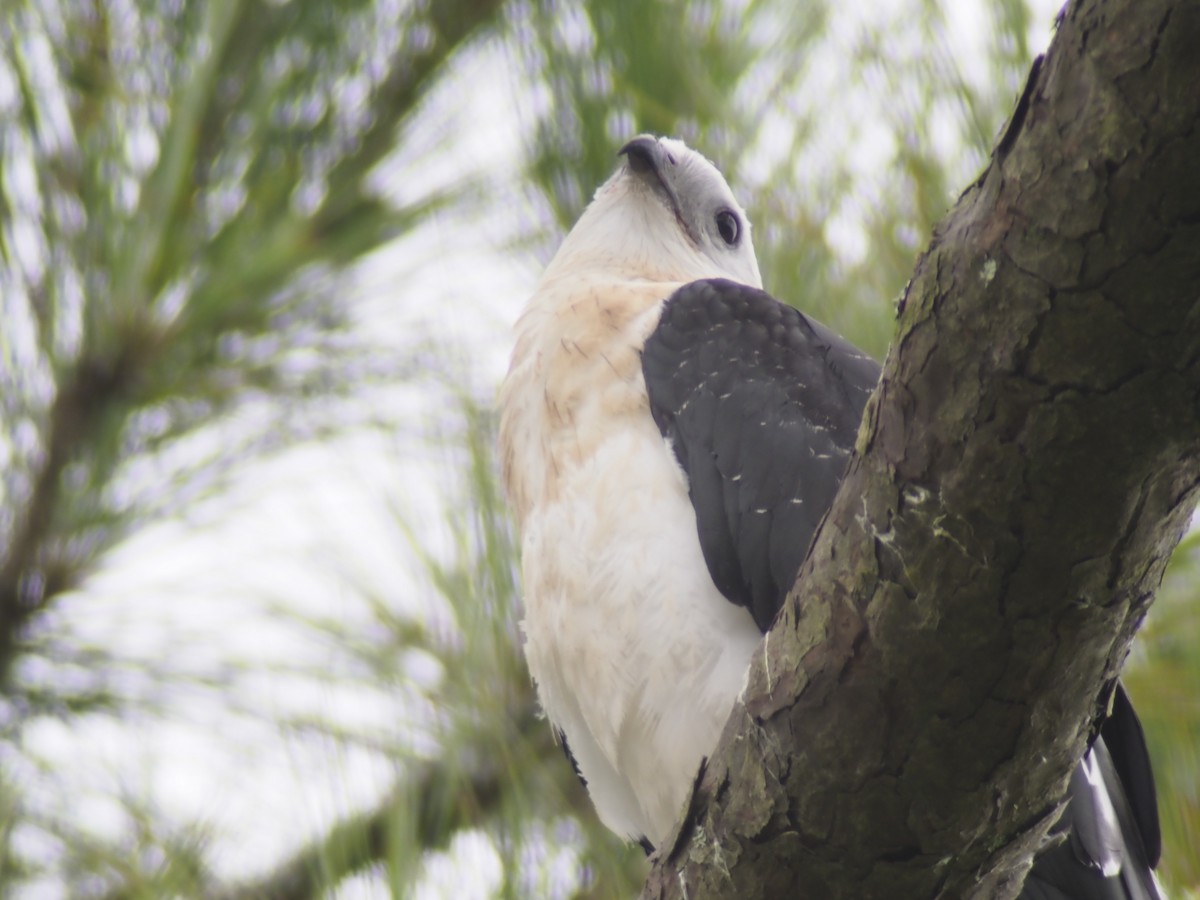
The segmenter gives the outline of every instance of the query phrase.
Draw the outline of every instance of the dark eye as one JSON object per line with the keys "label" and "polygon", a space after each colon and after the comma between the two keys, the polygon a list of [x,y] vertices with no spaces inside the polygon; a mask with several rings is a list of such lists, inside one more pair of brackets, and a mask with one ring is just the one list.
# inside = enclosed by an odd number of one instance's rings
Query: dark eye
{"label": "dark eye", "polygon": [[740,224],[737,215],[729,210],[723,210],[717,213],[715,221],[721,237],[728,246],[732,247],[736,245],[740,236]]}

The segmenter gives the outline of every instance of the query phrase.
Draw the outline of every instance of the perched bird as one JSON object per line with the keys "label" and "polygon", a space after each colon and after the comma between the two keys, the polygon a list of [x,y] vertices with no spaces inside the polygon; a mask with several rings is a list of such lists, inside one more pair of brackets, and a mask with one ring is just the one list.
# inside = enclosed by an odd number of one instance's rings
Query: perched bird
{"label": "perched bird", "polygon": [[[763,292],[747,216],[714,165],[678,140],[639,136],[621,148],[622,161],[564,240],[516,325],[516,344],[500,398],[500,452],[506,488],[522,534],[526,655],[541,703],[607,827],[648,849],[665,839],[681,811],[703,756],[711,752],[743,684],[749,660],[782,604],[844,471],[879,364],[828,329]],[[1160,847],[1154,786],[1139,723],[1119,687],[1111,714],[1070,783],[1070,803],[1057,828],[1066,837],[1040,854],[1022,896],[1035,900],[1160,897],[1152,872]]]}

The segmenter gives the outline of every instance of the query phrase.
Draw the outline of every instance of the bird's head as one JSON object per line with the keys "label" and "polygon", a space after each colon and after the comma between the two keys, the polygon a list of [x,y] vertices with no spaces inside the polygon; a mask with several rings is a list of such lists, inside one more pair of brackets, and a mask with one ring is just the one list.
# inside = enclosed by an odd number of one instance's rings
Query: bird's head
{"label": "bird's head", "polygon": [[751,239],[750,222],[718,169],[708,159],[679,140],[642,135],[630,140],[619,152],[623,159],[615,173],[603,184],[566,239],[550,268],[560,265],[578,273],[582,268],[608,270],[623,277],[669,282],[683,282],[712,277],[722,277],[761,288],[761,278]]}

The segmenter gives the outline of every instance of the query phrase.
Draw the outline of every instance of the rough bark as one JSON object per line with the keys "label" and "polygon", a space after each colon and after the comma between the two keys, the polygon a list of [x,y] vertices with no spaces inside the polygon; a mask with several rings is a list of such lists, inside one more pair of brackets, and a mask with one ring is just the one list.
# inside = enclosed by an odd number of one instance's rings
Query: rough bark
{"label": "rough bark", "polygon": [[1012,897],[1050,825],[1097,716],[1195,503],[1200,474],[1200,68],[1200,3],[1164,0],[1085,0],[1070,5],[1046,59],[1040,60],[984,175],[962,195],[919,262],[900,313],[899,330],[860,432],[857,454],[785,609],[774,627],[680,829],[656,863],[642,897],[833,898]]}

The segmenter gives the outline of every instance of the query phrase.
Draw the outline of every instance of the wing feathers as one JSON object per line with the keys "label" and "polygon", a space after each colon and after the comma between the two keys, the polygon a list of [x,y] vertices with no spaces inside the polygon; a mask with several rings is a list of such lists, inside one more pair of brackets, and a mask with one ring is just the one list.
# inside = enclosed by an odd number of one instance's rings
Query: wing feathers
{"label": "wing feathers", "polygon": [[832,500],[851,449],[866,400],[878,377],[879,365],[832,332],[761,291],[722,279],[687,284],[666,301],[658,326],[645,343],[642,362],[652,415],[686,474],[705,560],[718,589],[730,600],[749,608],[760,628],[766,631],[783,601],[821,517]]}

